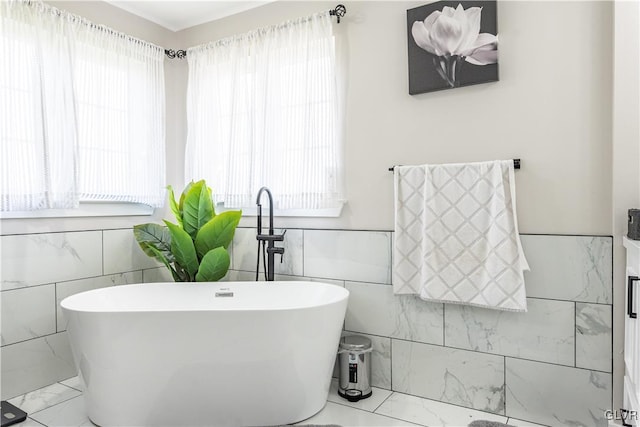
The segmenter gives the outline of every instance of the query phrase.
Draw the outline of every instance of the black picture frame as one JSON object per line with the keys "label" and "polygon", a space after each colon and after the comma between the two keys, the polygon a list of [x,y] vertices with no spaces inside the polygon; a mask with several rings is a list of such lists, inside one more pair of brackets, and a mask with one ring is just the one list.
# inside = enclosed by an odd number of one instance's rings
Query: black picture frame
{"label": "black picture frame", "polygon": [[[408,60],[409,94],[413,95],[442,90],[490,82],[499,81],[497,54],[497,1],[439,1],[407,10]],[[442,31],[451,28],[458,24],[445,19],[464,20],[468,16],[475,16],[479,12],[470,8],[480,8],[480,26],[478,39],[471,31],[457,39],[451,39],[461,33]],[[476,49],[468,57],[462,54],[481,42],[494,40],[491,36],[495,36],[495,42],[483,45],[480,49]],[[418,44],[412,32],[415,22],[419,22],[416,33],[422,47]],[[425,24],[425,20],[438,10],[437,19],[431,19]],[[495,63],[480,65],[469,62],[487,62],[495,59]],[[448,50],[440,47],[448,47],[449,51],[442,55],[435,54]],[[455,45],[457,40],[461,40],[456,49],[450,49]],[[460,7],[465,11],[465,16],[460,15]],[[453,8],[455,16],[451,16],[452,10],[444,8]],[[475,43],[468,42],[475,38]],[[422,30],[419,25],[425,25]],[[436,20],[442,20],[436,24]]]}

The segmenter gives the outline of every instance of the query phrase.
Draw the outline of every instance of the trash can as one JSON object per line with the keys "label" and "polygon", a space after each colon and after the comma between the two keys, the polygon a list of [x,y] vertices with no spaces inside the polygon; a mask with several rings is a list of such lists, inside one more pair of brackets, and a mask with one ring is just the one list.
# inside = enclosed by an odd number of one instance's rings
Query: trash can
{"label": "trash can", "polygon": [[365,337],[356,335],[342,337],[340,341],[338,354],[339,360],[339,383],[338,394],[352,403],[371,396],[372,392],[370,383],[371,375],[371,357],[372,347],[371,340]]}

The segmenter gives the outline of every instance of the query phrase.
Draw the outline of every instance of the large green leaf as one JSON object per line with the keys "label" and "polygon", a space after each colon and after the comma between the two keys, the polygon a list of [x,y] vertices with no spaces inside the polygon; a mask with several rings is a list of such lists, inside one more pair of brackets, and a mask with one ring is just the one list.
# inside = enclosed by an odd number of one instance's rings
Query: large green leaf
{"label": "large green leaf", "polygon": [[190,181],[184,189],[181,195],[179,202],[179,211],[182,212],[184,207],[184,201],[187,194],[191,188],[194,184],[193,181]]}
{"label": "large green leaf", "polygon": [[184,199],[184,204],[182,212],[183,216],[183,229],[195,240],[198,230],[213,218],[215,214],[211,197],[209,190],[204,180],[200,180],[192,185]]}
{"label": "large green leaf", "polygon": [[226,211],[214,217],[198,231],[195,241],[195,246],[199,257],[201,258],[209,251],[218,247],[228,248],[233,238],[235,230],[241,218],[241,211]]}
{"label": "large green leaf", "polygon": [[191,238],[185,231],[178,226],[170,222],[165,220],[165,222],[171,234],[171,251],[175,258],[175,262],[181,266],[188,274],[191,280],[198,270],[198,261],[195,249],[195,247]]}
{"label": "large green leaf", "polygon": [[221,280],[226,274],[230,264],[230,258],[227,250],[223,247],[218,247],[205,254],[200,265],[196,278],[196,282],[211,282]]}
{"label": "large green leaf", "polygon": [[167,186],[170,207],[176,219],[179,226],[183,227],[182,213],[180,208],[175,199],[175,197],[173,189],[171,185]]}
{"label": "large green leaf", "polygon": [[[157,258],[159,261],[163,261],[157,256],[156,252],[158,252],[170,262],[173,262],[174,258],[171,252],[171,235],[167,227],[152,223],[147,223],[134,226],[134,235],[138,243],[142,249],[148,256]],[[152,248],[156,250],[155,251],[150,249]]]}
{"label": "large green leaf", "polygon": [[155,253],[156,258],[158,258],[166,267],[171,273],[175,282],[185,281],[171,265],[167,258],[159,251],[154,247],[149,245],[148,248],[150,252]]}

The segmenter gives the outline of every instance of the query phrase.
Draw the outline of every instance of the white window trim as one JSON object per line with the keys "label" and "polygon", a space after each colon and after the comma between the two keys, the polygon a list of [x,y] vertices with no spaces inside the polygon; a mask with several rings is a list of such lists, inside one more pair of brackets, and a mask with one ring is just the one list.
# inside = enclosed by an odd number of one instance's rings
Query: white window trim
{"label": "white window trim", "polygon": [[154,214],[155,209],[148,205],[136,203],[100,202],[80,202],[80,206],[75,209],[51,209],[27,211],[0,212],[0,219],[55,218],[94,217],[140,216],[150,216]]}
{"label": "white window trim", "polygon": [[[322,209],[288,209],[284,210],[274,209],[274,217],[340,217],[344,204],[339,207]],[[257,217],[257,207],[241,208],[226,208],[221,204],[216,204],[216,212],[222,212],[242,209],[242,217]],[[263,204],[263,208],[262,211],[263,215],[267,215],[269,207]]]}

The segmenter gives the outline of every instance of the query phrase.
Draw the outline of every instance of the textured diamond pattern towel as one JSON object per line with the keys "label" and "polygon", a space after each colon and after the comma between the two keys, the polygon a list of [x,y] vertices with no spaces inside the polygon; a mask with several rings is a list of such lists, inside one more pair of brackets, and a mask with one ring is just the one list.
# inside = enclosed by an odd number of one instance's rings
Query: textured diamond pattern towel
{"label": "textured diamond pattern towel", "polygon": [[443,302],[465,304],[511,311],[526,311],[526,299],[523,271],[529,269],[521,247],[517,226],[513,161],[509,160],[461,164],[399,166],[395,168],[395,229],[393,285],[395,294],[418,294],[422,299]]}

